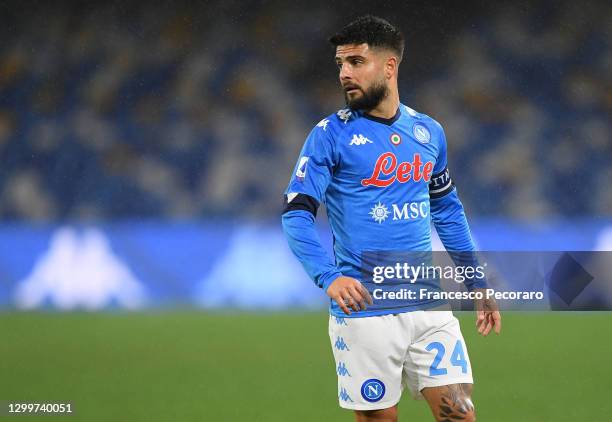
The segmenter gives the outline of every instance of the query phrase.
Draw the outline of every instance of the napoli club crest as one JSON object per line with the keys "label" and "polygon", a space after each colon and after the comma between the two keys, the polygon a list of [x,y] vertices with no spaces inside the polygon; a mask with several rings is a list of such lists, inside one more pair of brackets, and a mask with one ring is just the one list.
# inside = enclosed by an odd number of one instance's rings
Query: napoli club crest
{"label": "napoli club crest", "polygon": [[425,144],[430,142],[431,138],[431,135],[429,129],[424,125],[420,123],[416,123],[413,128],[413,134],[418,141]]}
{"label": "napoli club crest", "polygon": [[361,394],[363,398],[367,401],[372,403],[379,401],[383,398],[386,389],[384,383],[377,379],[368,379],[362,384],[361,389]]}

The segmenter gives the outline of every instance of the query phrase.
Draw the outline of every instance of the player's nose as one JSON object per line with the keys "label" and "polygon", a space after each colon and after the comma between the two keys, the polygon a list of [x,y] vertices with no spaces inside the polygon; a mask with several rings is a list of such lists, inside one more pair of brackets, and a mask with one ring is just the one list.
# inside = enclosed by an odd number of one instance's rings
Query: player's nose
{"label": "player's nose", "polygon": [[340,70],[340,74],[339,74],[341,82],[345,83],[346,82],[350,81],[352,79],[352,75],[350,71],[349,66],[342,66]]}

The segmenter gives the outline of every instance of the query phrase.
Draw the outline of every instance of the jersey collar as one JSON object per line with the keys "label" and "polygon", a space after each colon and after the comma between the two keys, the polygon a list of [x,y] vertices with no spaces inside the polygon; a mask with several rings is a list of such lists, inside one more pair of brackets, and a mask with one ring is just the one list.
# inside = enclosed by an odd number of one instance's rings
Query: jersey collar
{"label": "jersey collar", "polygon": [[401,116],[400,108],[398,106],[398,108],[394,116],[390,118],[384,118],[373,116],[370,115],[364,112],[363,113],[363,117],[376,122],[384,124],[389,126],[396,122]]}

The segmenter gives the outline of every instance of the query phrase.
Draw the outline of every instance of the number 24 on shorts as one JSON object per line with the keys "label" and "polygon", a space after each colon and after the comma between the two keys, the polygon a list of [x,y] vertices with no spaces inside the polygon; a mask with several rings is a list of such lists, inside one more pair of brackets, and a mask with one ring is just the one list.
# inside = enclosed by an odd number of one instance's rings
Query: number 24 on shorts
{"label": "number 24 on shorts", "polygon": [[[432,376],[443,375],[447,374],[447,369],[438,367],[444,357],[446,351],[444,345],[439,342],[431,342],[426,348],[427,351],[431,351],[435,349],[437,353],[429,369],[429,375]],[[462,368],[462,373],[467,373],[467,368],[468,364],[465,358],[462,342],[458,339],[450,358],[450,363],[454,366],[458,366]]]}

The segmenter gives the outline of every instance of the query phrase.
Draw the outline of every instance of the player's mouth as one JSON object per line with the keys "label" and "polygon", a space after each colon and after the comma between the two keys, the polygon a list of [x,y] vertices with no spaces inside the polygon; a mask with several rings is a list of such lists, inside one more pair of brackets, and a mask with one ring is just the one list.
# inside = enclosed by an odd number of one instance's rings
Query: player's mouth
{"label": "player's mouth", "polygon": [[348,87],[344,87],[345,93],[350,94],[350,93],[354,93],[359,91],[361,90],[357,87],[353,86],[346,86]]}

